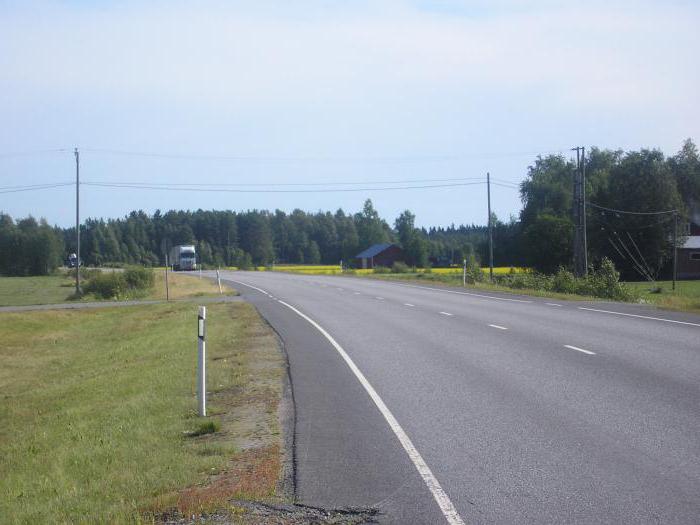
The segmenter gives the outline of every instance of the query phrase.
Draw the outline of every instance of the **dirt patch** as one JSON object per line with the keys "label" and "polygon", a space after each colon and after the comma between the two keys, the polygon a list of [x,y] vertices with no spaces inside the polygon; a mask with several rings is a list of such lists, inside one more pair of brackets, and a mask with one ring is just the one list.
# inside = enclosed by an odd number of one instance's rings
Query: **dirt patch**
{"label": "dirt patch", "polygon": [[167,525],[222,525],[226,524],[239,525],[360,525],[377,523],[377,511],[373,509],[353,508],[335,509],[331,510],[303,505],[283,504],[270,504],[238,500],[230,500],[228,510],[188,517],[175,513],[161,516],[162,522]]}

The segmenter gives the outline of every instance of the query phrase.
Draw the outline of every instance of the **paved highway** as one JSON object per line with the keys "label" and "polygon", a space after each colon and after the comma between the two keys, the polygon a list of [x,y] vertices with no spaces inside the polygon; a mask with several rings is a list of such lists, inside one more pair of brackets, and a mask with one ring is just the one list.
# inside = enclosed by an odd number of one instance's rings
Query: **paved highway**
{"label": "paved highway", "polygon": [[295,275],[266,272],[222,272],[223,279],[231,282],[257,308],[282,337],[288,354],[296,409],[295,448],[297,494],[303,503],[326,506],[373,506],[380,510],[383,523],[698,523],[700,519],[700,317],[612,303],[576,303],[394,283],[367,279]]}

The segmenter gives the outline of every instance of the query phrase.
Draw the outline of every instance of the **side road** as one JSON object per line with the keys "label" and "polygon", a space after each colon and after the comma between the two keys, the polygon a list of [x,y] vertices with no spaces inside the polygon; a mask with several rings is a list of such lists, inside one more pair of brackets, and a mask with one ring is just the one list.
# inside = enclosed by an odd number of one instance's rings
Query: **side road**
{"label": "side road", "polygon": [[[115,301],[63,303],[39,305],[17,306],[8,306],[0,307],[0,313],[5,312],[15,312],[45,310],[65,310],[99,308],[163,304],[168,302],[164,300],[129,300],[125,301]],[[191,302],[195,301],[203,304],[218,303],[239,302],[243,299],[239,296],[232,296],[201,297],[197,297],[168,301],[171,303]]]}

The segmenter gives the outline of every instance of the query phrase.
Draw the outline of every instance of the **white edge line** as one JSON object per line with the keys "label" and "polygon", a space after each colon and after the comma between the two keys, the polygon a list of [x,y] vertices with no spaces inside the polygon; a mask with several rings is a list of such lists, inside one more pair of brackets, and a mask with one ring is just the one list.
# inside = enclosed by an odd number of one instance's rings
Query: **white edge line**
{"label": "white edge line", "polygon": [[585,307],[578,307],[578,309],[583,310],[604,313],[612,314],[631,317],[653,320],[673,323],[700,327],[700,323],[695,323],[655,317],[633,314],[611,311],[604,310]]}
{"label": "white edge line", "polygon": [[393,285],[400,286],[422,289],[430,290],[448,293],[471,296],[495,300],[514,302],[523,303],[531,303],[534,301],[528,300],[514,299],[473,293],[456,291],[454,290],[443,289],[431,287],[413,285],[401,283],[395,283],[394,281]]}
{"label": "white edge line", "polygon": [[574,350],[590,355],[596,355],[595,352],[592,352],[575,346],[569,345],[565,345],[563,346],[569,349]]}
{"label": "white edge line", "polygon": [[[287,307],[311,324],[326,338],[341,356],[367,392],[383,416],[398,439],[433,496],[449,525],[466,525],[429,467],[415,447],[410,439],[391,412],[363,374],[344,350],[327,331],[312,319],[294,307],[283,301],[278,299],[277,302]],[[256,287],[236,280],[229,279],[233,282],[247,286],[269,296],[268,292]]]}
{"label": "white edge line", "polygon": [[404,306],[412,307],[416,306],[410,303],[404,303]]}
{"label": "white edge line", "polygon": [[376,296],[375,299],[380,300],[384,300],[384,298],[379,296]]}
{"label": "white edge line", "polygon": [[286,302],[278,300],[279,303],[287,307],[314,326],[331,344],[341,356],[367,392],[383,416],[398,439],[433,496],[447,521],[451,525],[464,525],[464,522],[456,510],[451,501],[430,469],[405,432],[391,412],[363,374],[344,350],[327,331],[312,319]]}
{"label": "white edge line", "polygon": [[440,311],[439,313],[446,316],[453,316],[453,314],[448,312]]}
{"label": "white edge line", "polygon": [[556,307],[560,307],[562,306],[561,304],[551,303],[544,303],[548,306]]}
{"label": "white edge line", "polygon": [[493,324],[489,324],[488,326],[494,328],[502,330],[507,330],[507,327],[505,327],[498,325]]}

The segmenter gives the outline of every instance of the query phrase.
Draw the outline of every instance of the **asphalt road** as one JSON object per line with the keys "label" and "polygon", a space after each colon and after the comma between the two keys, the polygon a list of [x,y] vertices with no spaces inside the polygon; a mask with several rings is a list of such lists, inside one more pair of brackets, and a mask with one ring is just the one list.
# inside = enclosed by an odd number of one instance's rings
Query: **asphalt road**
{"label": "asphalt road", "polygon": [[612,303],[571,303],[488,293],[451,291],[367,279],[295,275],[266,272],[222,272],[280,333],[288,352],[296,411],[295,440],[297,496],[304,503],[326,506],[376,506],[387,523],[700,523],[700,317]]}

